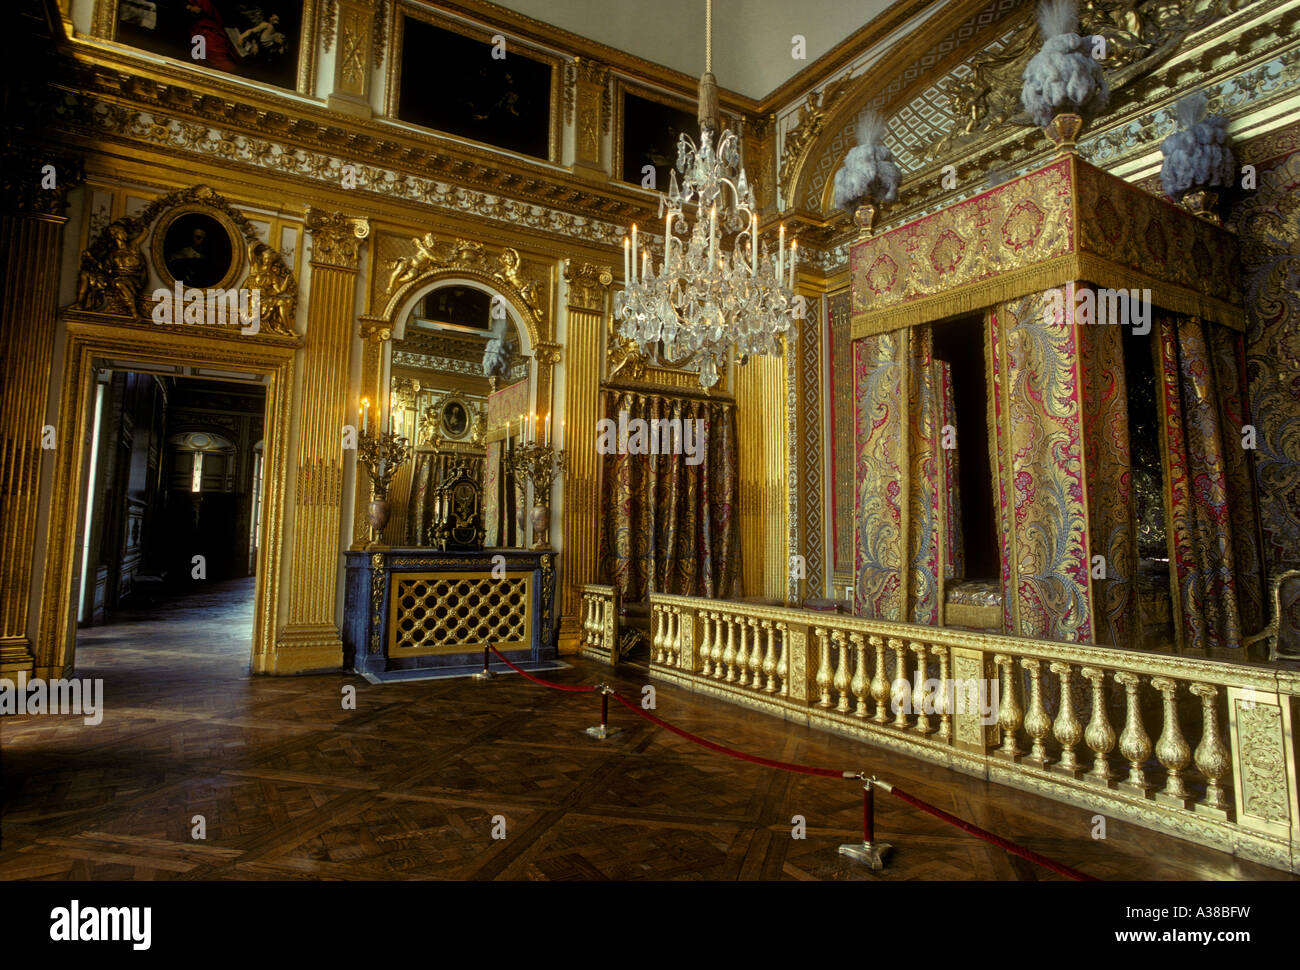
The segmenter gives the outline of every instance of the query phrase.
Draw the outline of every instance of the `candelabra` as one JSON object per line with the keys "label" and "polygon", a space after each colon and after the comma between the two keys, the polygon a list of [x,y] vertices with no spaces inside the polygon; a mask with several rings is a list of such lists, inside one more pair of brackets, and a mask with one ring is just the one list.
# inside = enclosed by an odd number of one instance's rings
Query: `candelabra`
{"label": "candelabra", "polygon": [[530,516],[534,536],[533,549],[550,549],[549,530],[551,513],[549,505],[552,487],[556,476],[566,471],[566,453],[562,450],[554,450],[548,445],[540,445],[534,442],[517,447],[509,456],[510,466],[516,478],[524,477],[533,484],[534,503]]}
{"label": "candelabra", "polygon": [[373,434],[363,429],[358,436],[358,460],[368,471],[371,483],[371,500],[369,504],[368,515],[371,527],[370,548],[376,547],[382,538],[383,531],[389,521],[390,509],[387,499],[388,488],[398,468],[410,458],[410,444],[406,437],[390,431]]}

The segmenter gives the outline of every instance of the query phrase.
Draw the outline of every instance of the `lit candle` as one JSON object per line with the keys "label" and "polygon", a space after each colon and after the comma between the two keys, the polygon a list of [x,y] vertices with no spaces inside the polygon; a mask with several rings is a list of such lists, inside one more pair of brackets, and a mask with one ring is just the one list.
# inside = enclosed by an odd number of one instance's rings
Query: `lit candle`
{"label": "lit candle", "polygon": [[751,229],[751,269],[752,275],[757,275],[758,261],[758,225],[757,216],[755,213],[752,218]]}
{"label": "lit candle", "polygon": [[784,272],[784,245],[785,233],[784,224],[780,224],[778,247],[778,269],[777,278],[779,282]]}
{"label": "lit candle", "polygon": [[637,228],[635,223],[632,227],[631,245],[632,262],[631,267],[632,272],[631,279],[634,284],[636,282],[635,269],[635,254],[637,251]]}
{"label": "lit candle", "polygon": [[795,285],[795,274],[797,259],[797,240],[792,241],[790,253],[790,279],[789,285],[792,290]]}
{"label": "lit candle", "polygon": [[369,398],[363,398],[363,432],[368,432],[368,418],[370,405],[368,399]]}
{"label": "lit candle", "polygon": [[551,417],[549,413],[548,414],[545,421],[545,441],[544,443],[546,447],[550,446]]}
{"label": "lit candle", "polygon": [[665,262],[667,261],[669,250],[670,252],[672,227],[673,214],[670,210],[666,216],[665,239]]}
{"label": "lit candle", "polygon": [[710,244],[709,257],[709,262],[712,265],[716,257],[716,243],[717,213],[716,204],[711,207],[709,243]]}
{"label": "lit candle", "polygon": [[647,277],[649,266],[649,255],[648,250],[642,250],[642,258],[641,269],[639,278],[643,280]]}
{"label": "lit candle", "polygon": [[625,285],[631,282],[630,273],[630,269],[631,259],[630,240],[626,235],[623,241],[624,253],[624,275]]}

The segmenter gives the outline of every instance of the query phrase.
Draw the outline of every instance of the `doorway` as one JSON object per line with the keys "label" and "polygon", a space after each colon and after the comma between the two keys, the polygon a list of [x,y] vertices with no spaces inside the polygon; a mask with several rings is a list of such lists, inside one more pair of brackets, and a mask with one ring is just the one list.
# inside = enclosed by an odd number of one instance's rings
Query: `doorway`
{"label": "doorway", "polygon": [[218,610],[228,618],[218,638],[243,660],[245,646],[251,642],[263,477],[261,449],[267,397],[266,378],[250,374],[237,381],[107,366],[95,371],[82,531],[77,609],[78,646],[106,644],[145,639],[165,648],[186,638],[158,620],[168,616],[183,624],[187,609]]}

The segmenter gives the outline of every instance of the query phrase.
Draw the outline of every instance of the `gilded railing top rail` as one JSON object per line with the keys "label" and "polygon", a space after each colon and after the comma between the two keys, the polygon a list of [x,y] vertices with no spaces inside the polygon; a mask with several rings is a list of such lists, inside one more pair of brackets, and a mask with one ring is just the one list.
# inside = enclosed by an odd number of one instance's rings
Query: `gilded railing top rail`
{"label": "gilded railing top rail", "polygon": [[606,585],[590,584],[585,584],[582,588],[583,593],[590,593],[608,596],[613,595],[615,591],[614,587]]}
{"label": "gilded railing top rail", "polygon": [[1168,654],[1085,644],[1075,644],[880,620],[787,607],[777,607],[734,601],[654,593],[650,597],[651,605],[674,605],[696,610],[722,612],[842,632],[865,634],[1017,656],[1118,669],[1236,687],[1247,687],[1300,695],[1300,671],[1245,658],[1235,659]]}

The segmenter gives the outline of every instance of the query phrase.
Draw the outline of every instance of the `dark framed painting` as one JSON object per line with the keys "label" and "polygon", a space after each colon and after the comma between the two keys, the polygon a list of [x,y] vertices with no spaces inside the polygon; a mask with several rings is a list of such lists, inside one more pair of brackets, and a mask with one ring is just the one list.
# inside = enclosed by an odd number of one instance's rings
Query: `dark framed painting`
{"label": "dark framed painting", "polygon": [[645,177],[645,165],[654,166],[656,179],[653,191],[667,192],[670,173],[676,166],[680,134],[685,133],[698,145],[699,125],[696,110],[678,102],[659,101],[624,90],[622,101],[621,177],[623,181],[641,186]]}
{"label": "dark framed painting", "polygon": [[464,404],[458,400],[453,399],[448,401],[441,410],[440,417],[441,432],[444,437],[455,440],[463,438],[469,431],[469,413]]}
{"label": "dark framed painting", "polygon": [[450,285],[436,288],[424,298],[418,315],[433,321],[484,330],[490,330],[491,298],[488,293],[469,286]]}
{"label": "dark framed painting", "polygon": [[117,40],[130,46],[254,81],[292,90],[297,87],[304,9],[304,0],[117,0]]}
{"label": "dark framed painting", "polygon": [[524,52],[508,42],[499,45],[412,17],[403,15],[400,69],[395,114],[401,121],[548,161],[553,156],[552,95],[555,66],[532,52]]}
{"label": "dark framed painting", "polygon": [[240,269],[242,249],[237,231],[221,216],[201,205],[173,209],[160,220],[153,237],[154,266],[162,280],[170,285],[180,282],[184,287],[200,289],[228,288]]}

